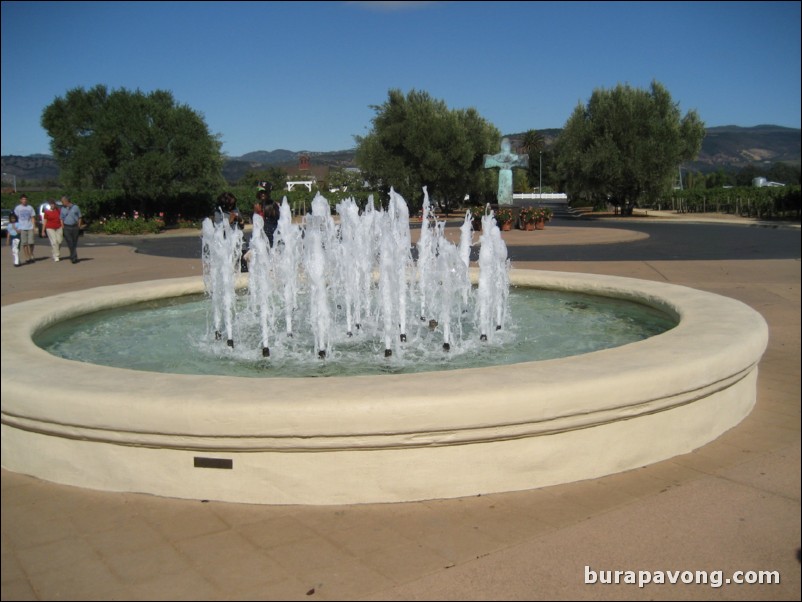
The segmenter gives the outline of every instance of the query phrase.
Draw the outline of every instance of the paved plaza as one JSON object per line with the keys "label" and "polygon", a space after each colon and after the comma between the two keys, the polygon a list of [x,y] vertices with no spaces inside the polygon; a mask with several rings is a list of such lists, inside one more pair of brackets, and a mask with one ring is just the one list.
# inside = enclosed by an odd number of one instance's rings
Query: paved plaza
{"label": "paved plaza", "polygon": [[[744,259],[659,261],[516,261],[512,267],[625,276],[688,286],[738,299],[761,313],[769,325],[769,345],[760,364],[756,407],[741,424],[694,452],[621,474],[535,490],[410,503],[342,506],[265,506],[161,498],[144,494],[92,491],[47,482],[2,470],[2,600],[617,600],[800,600],[800,258],[787,259],[754,260]],[[0,258],[2,306],[98,286],[202,274],[200,260],[145,255],[126,245],[88,245],[83,237],[79,245],[80,264],[50,261],[47,240],[38,239],[35,264],[14,268],[6,245]],[[511,231],[504,234],[509,247],[549,245],[626,245],[644,238],[619,220],[620,228],[587,228],[580,220],[538,232]],[[665,575],[666,584],[625,584],[626,575],[655,580]],[[46,375],[30,365],[31,397]],[[735,583],[758,578],[779,573],[780,583]],[[620,571],[619,584],[602,583]],[[706,576],[708,583],[682,583]],[[2,355],[15,353],[3,342]],[[742,219],[743,228],[761,226]]]}

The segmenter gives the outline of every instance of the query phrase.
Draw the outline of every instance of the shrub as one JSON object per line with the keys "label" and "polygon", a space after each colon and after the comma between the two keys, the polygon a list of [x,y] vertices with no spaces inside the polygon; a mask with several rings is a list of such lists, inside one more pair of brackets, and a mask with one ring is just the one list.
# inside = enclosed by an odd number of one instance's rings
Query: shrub
{"label": "shrub", "polygon": [[164,222],[160,219],[135,219],[111,217],[113,218],[103,218],[91,224],[89,228],[89,232],[98,233],[124,235],[155,234],[161,232],[164,228]]}

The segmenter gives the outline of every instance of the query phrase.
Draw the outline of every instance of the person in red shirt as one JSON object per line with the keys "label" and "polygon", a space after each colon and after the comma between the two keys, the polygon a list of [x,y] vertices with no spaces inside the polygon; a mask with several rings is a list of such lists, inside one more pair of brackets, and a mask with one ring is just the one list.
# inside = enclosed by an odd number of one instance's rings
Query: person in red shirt
{"label": "person in red shirt", "polygon": [[56,201],[50,201],[48,208],[44,210],[43,217],[43,227],[50,242],[53,261],[60,262],[60,249],[63,239],[63,225],[61,219],[61,208],[57,206]]}

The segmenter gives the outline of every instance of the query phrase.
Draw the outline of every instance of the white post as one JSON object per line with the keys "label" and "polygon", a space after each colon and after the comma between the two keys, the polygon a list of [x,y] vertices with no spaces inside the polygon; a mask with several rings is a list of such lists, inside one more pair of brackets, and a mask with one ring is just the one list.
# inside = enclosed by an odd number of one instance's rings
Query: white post
{"label": "white post", "polygon": [[542,151],[543,150],[539,151],[539,179],[540,177],[539,184],[539,193],[542,201]]}

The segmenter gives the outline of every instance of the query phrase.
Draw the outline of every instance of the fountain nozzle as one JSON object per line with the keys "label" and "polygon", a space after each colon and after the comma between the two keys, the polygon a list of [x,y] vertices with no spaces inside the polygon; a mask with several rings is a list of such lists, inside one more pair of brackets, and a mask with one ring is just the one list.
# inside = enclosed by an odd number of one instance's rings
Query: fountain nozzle
{"label": "fountain nozzle", "polygon": [[227,346],[232,348],[234,347],[234,343],[233,339],[228,339],[227,342]]}
{"label": "fountain nozzle", "polygon": [[262,350],[262,356],[265,357],[270,357],[270,352],[269,347],[263,347]]}

